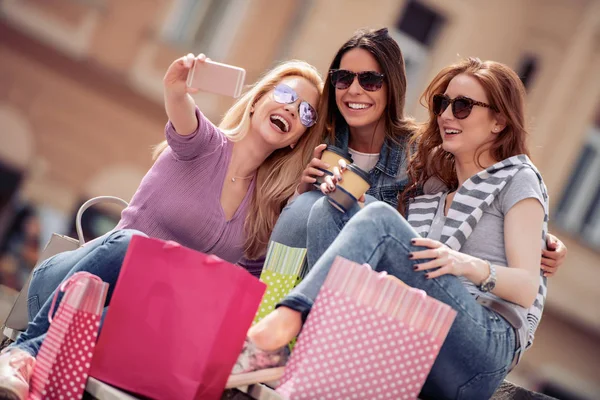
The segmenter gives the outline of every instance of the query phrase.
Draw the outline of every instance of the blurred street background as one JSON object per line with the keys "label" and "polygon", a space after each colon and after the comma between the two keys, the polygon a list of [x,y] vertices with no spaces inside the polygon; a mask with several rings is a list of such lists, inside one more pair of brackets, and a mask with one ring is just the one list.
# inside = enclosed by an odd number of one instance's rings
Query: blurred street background
{"label": "blurred street background", "polygon": [[[561,399],[600,399],[600,120],[600,0],[4,0],[0,2],[0,322],[4,318],[52,232],[74,235],[75,211],[85,200],[98,195],[113,195],[129,200],[151,163],[151,147],[162,140],[166,117],[162,102],[162,77],[171,61],[189,52],[204,52],[214,60],[245,67],[249,84],[277,61],[292,58],[307,60],[325,74],[337,49],[360,27],[389,27],[405,55],[408,77],[407,112],[422,121],[426,115],[417,100],[428,82],[443,67],[467,55],[504,62],[518,72],[527,88],[531,148],[535,164],[541,169],[550,193],[552,210],[550,231],[560,237],[570,250],[565,265],[549,283],[548,303],[534,344],[509,379],[514,382]],[[90,239],[111,229],[119,218],[119,208],[97,207],[84,214],[83,229]],[[202,111],[216,124],[233,100],[206,93],[195,96]]]}

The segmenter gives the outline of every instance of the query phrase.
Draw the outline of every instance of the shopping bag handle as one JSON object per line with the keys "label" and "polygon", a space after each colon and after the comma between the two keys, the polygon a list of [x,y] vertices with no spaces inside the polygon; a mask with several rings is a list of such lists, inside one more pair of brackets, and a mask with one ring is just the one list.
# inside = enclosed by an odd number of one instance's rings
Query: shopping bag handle
{"label": "shopping bag handle", "polygon": [[[378,280],[385,279],[389,280],[390,282],[394,282],[394,284],[399,285],[404,289],[408,289],[419,296],[423,299],[427,298],[427,293],[423,290],[414,288],[409,286],[403,281],[393,275],[388,274],[385,270],[378,273],[377,278]],[[360,266],[373,270],[369,263],[364,263]]]}
{"label": "shopping bag handle", "polygon": [[51,324],[53,319],[52,317],[56,304],[59,293],[64,292],[72,285],[84,279],[90,279],[102,282],[102,280],[97,276],[87,272],[82,271],[74,274],[60,285],[56,291],[54,295],[50,310],[49,309],[48,319]]}
{"label": "shopping bag handle", "polygon": [[[206,254],[205,256],[204,263],[208,265],[217,264],[221,264],[225,262],[224,260],[219,257],[215,255],[210,254]],[[164,250],[177,249],[178,249],[182,248],[181,244],[178,243],[174,241],[164,241],[163,248]]]}
{"label": "shopping bag handle", "polygon": [[76,218],[76,231],[78,236],[79,246],[83,246],[85,243],[81,221],[82,216],[85,211],[90,207],[96,204],[101,203],[110,203],[120,205],[127,207],[129,203],[119,197],[111,196],[99,196],[86,201],[79,209]]}

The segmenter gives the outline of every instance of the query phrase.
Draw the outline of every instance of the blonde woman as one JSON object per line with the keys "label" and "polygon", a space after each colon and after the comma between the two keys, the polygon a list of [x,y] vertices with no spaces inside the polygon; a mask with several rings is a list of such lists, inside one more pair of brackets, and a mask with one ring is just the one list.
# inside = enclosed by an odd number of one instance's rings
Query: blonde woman
{"label": "blonde woman", "polygon": [[48,313],[54,293],[62,281],[76,272],[85,271],[95,274],[111,285],[107,298],[108,305],[128,245],[133,235],[145,235],[173,241],[202,252],[213,254],[234,263],[242,258],[255,259],[263,255],[273,227],[284,205],[294,192],[305,165],[321,138],[309,129],[317,120],[316,110],[322,88],[322,80],[315,68],[304,62],[292,61],[281,64],[266,74],[229,109],[219,127],[214,126],[198,109],[185,83],[188,71],[195,62],[204,62],[207,57],[190,54],[172,62],[164,78],[164,100],[169,121],[165,128],[166,141],[157,147],[156,162],[144,178],[115,230],[77,250],[60,254],[46,261],[35,270],[29,293],[30,323],[26,331],[0,358],[0,398],[24,399],[27,395],[29,382],[36,356],[49,326]]}

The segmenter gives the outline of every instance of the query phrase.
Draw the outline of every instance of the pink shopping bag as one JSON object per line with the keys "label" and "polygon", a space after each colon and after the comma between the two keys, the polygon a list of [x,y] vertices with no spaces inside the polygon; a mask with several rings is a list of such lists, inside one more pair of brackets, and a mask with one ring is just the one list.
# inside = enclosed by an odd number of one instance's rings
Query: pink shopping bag
{"label": "pink shopping bag", "polygon": [[54,298],[49,317],[51,324],[38,354],[31,381],[29,400],[52,399],[81,399],[83,395],[93,354],[108,287],[100,278],[86,272],[80,272],[73,275],[60,286],[59,290],[65,294],[55,315],[51,317],[57,300],[58,290]]}
{"label": "pink shopping bag", "polygon": [[424,291],[412,288],[395,279],[386,279],[385,273],[376,273],[367,265],[360,265],[337,257],[311,311],[287,366],[277,391],[291,400],[334,399],[416,399],[455,318],[456,312],[447,305],[427,296]]}
{"label": "pink shopping bag", "polygon": [[199,399],[219,399],[235,362],[241,351],[246,334],[254,317],[265,290],[265,285],[242,268],[235,266],[216,257],[203,254],[181,246],[176,243],[134,236],[129,246],[101,333],[92,365],[91,376],[119,388],[154,399],[174,400]]}

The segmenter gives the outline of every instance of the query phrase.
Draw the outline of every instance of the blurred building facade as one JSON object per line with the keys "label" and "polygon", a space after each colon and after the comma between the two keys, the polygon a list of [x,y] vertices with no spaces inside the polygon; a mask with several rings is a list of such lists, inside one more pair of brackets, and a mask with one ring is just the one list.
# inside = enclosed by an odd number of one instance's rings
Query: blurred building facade
{"label": "blurred building facade", "polygon": [[[468,55],[505,62],[519,73],[527,87],[533,159],[545,177],[551,196],[553,212],[551,230],[569,246],[569,258],[557,277],[550,279],[548,305],[534,345],[510,378],[551,394],[566,392],[591,397],[600,386],[600,289],[600,79],[600,0],[168,0],[5,0],[0,3],[0,176],[0,211],[16,196],[68,219],[81,200],[98,195],[114,195],[129,199],[151,163],[151,147],[161,140],[166,117],[162,105],[162,75],[171,61],[184,54],[203,52],[216,60],[241,66],[247,69],[247,84],[280,59],[297,58],[308,61],[325,73],[336,50],[358,27],[389,27],[406,57],[409,85],[406,111],[421,120],[426,116],[417,99],[427,83],[442,67]],[[204,94],[196,96],[200,108],[216,123],[232,100]]]}

